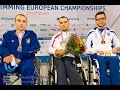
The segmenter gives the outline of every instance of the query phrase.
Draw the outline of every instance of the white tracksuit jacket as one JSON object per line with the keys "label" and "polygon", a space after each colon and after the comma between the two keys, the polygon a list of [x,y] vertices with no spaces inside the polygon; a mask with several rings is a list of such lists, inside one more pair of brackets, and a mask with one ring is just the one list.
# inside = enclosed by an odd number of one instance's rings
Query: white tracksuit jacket
{"label": "white tracksuit jacket", "polygon": [[[54,54],[55,50],[60,49],[66,49],[62,47],[60,43],[64,41],[66,41],[67,43],[68,38],[71,33],[74,33],[70,31],[66,32],[61,31],[59,32],[52,37],[51,41],[49,46],[48,53],[53,54]],[[68,54],[65,56],[69,56],[74,57],[72,54]]]}
{"label": "white tracksuit jacket", "polygon": [[[102,51],[108,50],[112,50],[112,46],[111,48],[112,44],[114,46],[120,46],[120,42],[115,33],[114,30],[106,28],[106,29],[105,28],[103,32],[102,33],[103,35],[104,31],[106,30],[105,36],[105,44],[101,44],[101,40],[102,40],[98,30],[99,29],[95,28],[91,30],[88,32],[86,43],[87,48],[86,52],[90,54],[92,54],[96,53],[96,50],[104,50]],[[114,57],[114,54],[113,55]]]}

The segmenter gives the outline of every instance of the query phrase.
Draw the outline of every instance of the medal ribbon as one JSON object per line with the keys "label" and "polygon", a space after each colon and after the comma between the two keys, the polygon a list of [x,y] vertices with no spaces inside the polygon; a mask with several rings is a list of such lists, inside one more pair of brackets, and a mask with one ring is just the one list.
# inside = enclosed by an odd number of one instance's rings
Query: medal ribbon
{"label": "medal ribbon", "polygon": [[69,32],[65,32],[65,38],[63,38],[63,33],[61,31],[61,36],[62,42],[60,42],[61,47],[65,49],[66,44],[68,37],[67,35],[69,35]]}
{"label": "medal ribbon", "polygon": [[21,46],[22,40],[23,39],[18,36],[19,44],[19,46]]}
{"label": "medal ribbon", "polygon": [[23,33],[22,36],[18,35],[19,46],[21,46],[22,41]]}
{"label": "medal ribbon", "polygon": [[61,33],[62,42],[66,41],[68,37],[67,34],[70,32],[66,32],[66,36],[67,36],[64,40],[63,35],[63,33],[61,31],[62,35]]}
{"label": "medal ribbon", "polygon": [[24,34],[24,33],[20,34],[16,34],[18,35],[19,46],[17,47],[22,48],[22,38]]}
{"label": "medal ribbon", "polygon": [[[103,32],[101,33],[101,32],[98,30],[99,34],[100,34],[101,39],[104,41],[105,40],[106,29],[103,30]],[[102,34],[102,33],[104,33]]]}

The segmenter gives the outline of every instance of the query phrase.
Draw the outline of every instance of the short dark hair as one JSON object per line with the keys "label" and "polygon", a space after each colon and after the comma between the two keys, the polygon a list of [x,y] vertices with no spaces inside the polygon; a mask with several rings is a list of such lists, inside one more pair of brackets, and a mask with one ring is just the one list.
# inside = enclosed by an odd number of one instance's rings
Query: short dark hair
{"label": "short dark hair", "polygon": [[15,16],[15,20],[16,22],[16,17],[20,15],[21,16],[23,16],[27,19],[26,15],[22,14],[18,14]]}
{"label": "short dark hair", "polygon": [[65,16],[61,16],[59,19],[59,23],[61,18],[65,18],[69,21],[68,17]]}
{"label": "short dark hair", "polygon": [[97,15],[104,14],[106,19],[106,15],[105,12],[101,11],[99,12],[97,12],[95,16],[95,20],[97,16]]}

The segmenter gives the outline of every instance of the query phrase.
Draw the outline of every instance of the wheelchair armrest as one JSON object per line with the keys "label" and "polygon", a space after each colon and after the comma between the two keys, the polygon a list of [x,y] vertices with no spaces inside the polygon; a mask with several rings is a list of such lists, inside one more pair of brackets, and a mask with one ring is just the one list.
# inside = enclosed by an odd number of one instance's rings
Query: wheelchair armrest
{"label": "wheelchair armrest", "polygon": [[120,56],[120,51],[116,51],[118,52],[116,54]]}
{"label": "wheelchair armrest", "polygon": [[49,54],[51,59],[54,60],[55,56],[54,58],[54,54]]}
{"label": "wheelchair armrest", "polygon": [[54,56],[54,54],[49,54],[50,56]]}

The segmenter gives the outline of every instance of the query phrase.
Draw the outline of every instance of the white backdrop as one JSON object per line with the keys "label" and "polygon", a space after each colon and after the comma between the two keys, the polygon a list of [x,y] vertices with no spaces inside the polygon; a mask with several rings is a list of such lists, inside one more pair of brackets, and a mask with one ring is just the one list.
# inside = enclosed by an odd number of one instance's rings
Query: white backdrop
{"label": "white backdrop", "polygon": [[49,41],[52,36],[59,31],[58,18],[64,15],[65,16],[67,16],[70,20],[70,27],[72,31],[74,31],[81,36],[87,37],[86,36],[87,32],[92,28],[96,27],[94,19],[95,14],[99,11],[105,11],[105,12],[107,16],[107,26],[115,30],[117,34],[119,39],[120,39],[120,34],[119,36],[120,30],[119,32],[120,26],[120,14],[119,9],[120,11],[120,5],[0,5],[0,38],[2,38],[3,33],[8,30],[15,29],[14,24],[14,16],[15,18],[16,14],[21,13],[26,15],[28,19],[28,25],[27,29],[33,30],[37,35],[41,45],[42,46],[40,52],[39,51],[37,55],[47,55],[47,48],[49,44]]}

